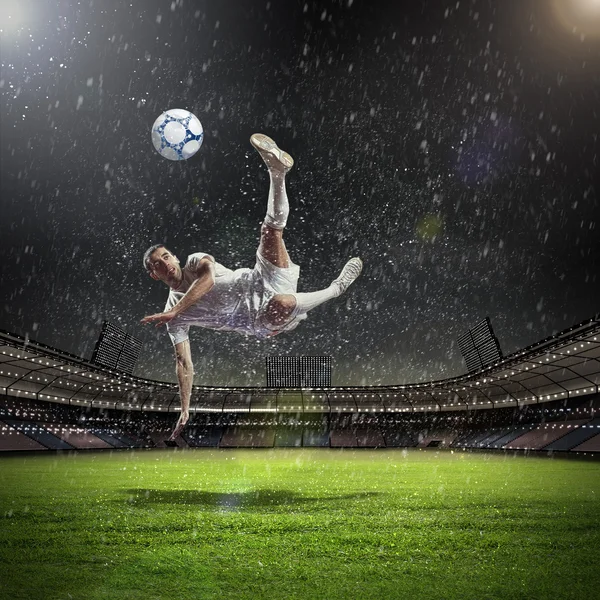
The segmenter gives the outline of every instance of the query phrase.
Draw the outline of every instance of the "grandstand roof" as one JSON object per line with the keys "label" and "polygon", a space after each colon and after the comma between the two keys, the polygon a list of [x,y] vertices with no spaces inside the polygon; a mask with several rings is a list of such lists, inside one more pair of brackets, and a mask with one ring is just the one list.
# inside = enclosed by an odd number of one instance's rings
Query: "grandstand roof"
{"label": "grandstand roof", "polygon": [[[200,412],[405,412],[470,410],[522,405],[596,394],[600,380],[600,315],[588,320],[514,353],[475,373],[437,381],[400,385],[302,389],[246,387],[216,387],[194,386],[190,410]],[[14,334],[0,331],[0,394],[73,405],[111,409],[174,412],[179,410],[178,386],[174,383],[149,380],[102,368],[76,356]]]}

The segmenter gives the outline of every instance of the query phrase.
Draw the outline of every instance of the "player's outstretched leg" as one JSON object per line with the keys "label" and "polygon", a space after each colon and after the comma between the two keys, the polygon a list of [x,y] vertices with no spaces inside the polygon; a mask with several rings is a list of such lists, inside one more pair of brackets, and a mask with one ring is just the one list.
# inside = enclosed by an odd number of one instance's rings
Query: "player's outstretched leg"
{"label": "player's outstretched leg", "polygon": [[334,298],[338,297],[345,292],[352,283],[357,279],[361,272],[363,264],[360,258],[356,257],[350,259],[343,268],[340,274],[327,288],[315,292],[299,293],[293,294],[296,298],[296,305],[294,313],[299,314],[305,313],[325,302]]}
{"label": "player's outstretched leg", "polygon": [[363,264],[360,258],[356,257],[348,261],[337,278],[325,289],[312,292],[299,292],[288,294],[279,294],[273,297],[267,307],[265,316],[268,323],[273,327],[280,326],[293,321],[297,317],[304,314],[322,304],[343,294],[361,273]]}

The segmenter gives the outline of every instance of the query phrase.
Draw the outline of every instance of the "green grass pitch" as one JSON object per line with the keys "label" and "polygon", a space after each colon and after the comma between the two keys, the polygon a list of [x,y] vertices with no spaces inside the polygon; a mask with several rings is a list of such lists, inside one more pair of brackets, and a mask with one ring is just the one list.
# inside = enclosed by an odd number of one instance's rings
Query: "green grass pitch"
{"label": "green grass pitch", "polygon": [[0,599],[85,600],[116,599],[390,599],[576,599],[597,597],[600,581],[600,462],[553,458],[441,451],[282,450],[178,450],[0,457]]}

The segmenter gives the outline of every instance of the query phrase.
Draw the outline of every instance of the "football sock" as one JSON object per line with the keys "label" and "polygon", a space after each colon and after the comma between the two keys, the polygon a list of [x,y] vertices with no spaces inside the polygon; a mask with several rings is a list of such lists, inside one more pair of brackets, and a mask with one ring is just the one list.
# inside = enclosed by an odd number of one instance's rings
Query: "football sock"
{"label": "football sock", "polygon": [[275,229],[281,230],[285,228],[289,212],[289,205],[285,185],[285,174],[269,170],[270,180],[270,186],[268,199],[267,214],[265,218],[265,224]]}
{"label": "football sock", "polygon": [[296,299],[296,306],[293,312],[293,316],[305,313],[322,304],[338,296],[338,291],[334,286],[330,286],[327,288],[312,292],[298,293],[292,294]]}
{"label": "football sock", "polygon": [[351,284],[355,281],[362,271],[363,264],[360,258],[355,257],[349,260],[345,265],[339,275],[327,288],[313,292],[292,294],[296,299],[296,306],[292,314],[292,319],[298,315],[306,313],[321,304],[339,296],[345,292]]}

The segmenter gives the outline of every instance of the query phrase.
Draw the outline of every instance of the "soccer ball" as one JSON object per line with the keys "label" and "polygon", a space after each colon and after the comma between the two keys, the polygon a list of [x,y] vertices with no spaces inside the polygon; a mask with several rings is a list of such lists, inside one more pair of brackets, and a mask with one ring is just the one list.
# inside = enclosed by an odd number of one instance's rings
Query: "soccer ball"
{"label": "soccer ball", "polygon": [[170,160],[185,160],[191,157],[200,149],[203,139],[203,128],[197,117],[185,109],[171,109],[161,114],[153,124],[151,134],[154,147],[161,156]]}

